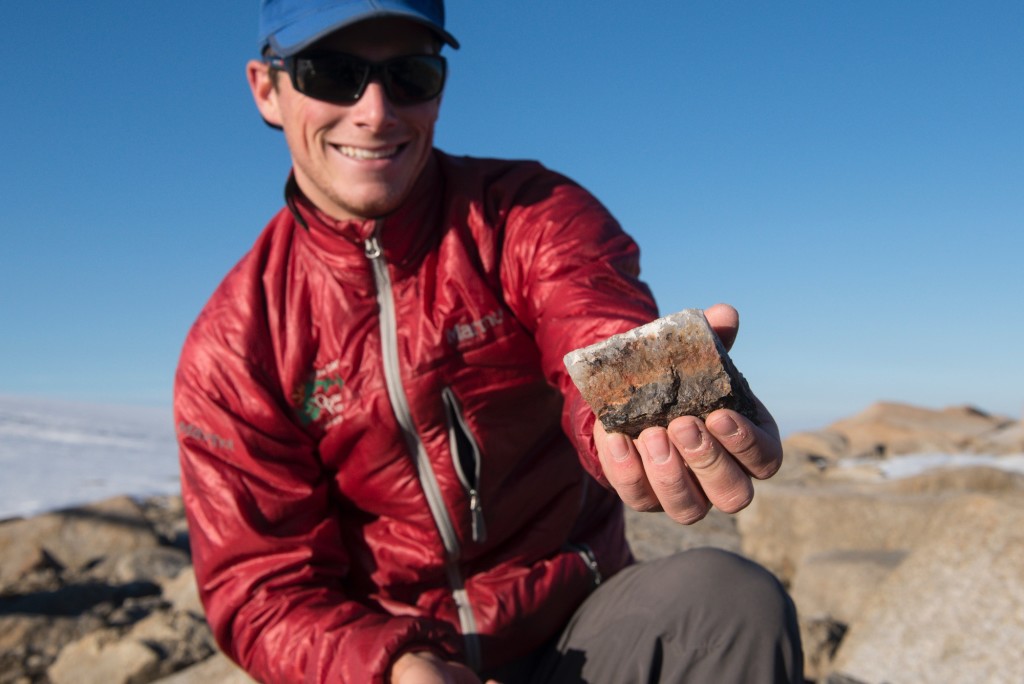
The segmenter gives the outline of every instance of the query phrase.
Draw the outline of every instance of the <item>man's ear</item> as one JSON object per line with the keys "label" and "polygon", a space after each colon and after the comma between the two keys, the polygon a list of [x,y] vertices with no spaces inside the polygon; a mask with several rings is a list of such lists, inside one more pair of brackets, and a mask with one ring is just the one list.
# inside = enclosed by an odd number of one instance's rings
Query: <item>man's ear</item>
{"label": "man's ear", "polygon": [[277,90],[274,85],[273,78],[268,65],[258,60],[250,60],[246,66],[247,79],[257,108],[265,122],[272,127],[281,128],[281,120]]}

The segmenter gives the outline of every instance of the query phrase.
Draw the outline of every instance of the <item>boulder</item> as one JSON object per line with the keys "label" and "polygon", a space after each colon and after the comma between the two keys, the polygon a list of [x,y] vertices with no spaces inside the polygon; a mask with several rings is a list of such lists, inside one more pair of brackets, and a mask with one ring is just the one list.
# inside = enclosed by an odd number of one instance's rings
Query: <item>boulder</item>
{"label": "boulder", "polygon": [[157,609],[149,611],[137,621],[124,628],[105,628],[95,629],[64,647],[46,673],[54,684],[66,682],[105,682],[144,683],[165,676],[211,656],[217,650],[212,635],[203,618],[186,612],[175,612]]}
{"label": "boulder", "polygon": [[216,652],[216,645],[211,631],[203,618],[192,614],[164,611],[157,611],[148,615],[133,626],[123,639],[125,641],[136,641],[156,650],[160,655],[159,675],[164,676],[208,658]]}
{"label": "boulder", "polygon": [[162,596],[170,605],[175,612],[186,612],[198,617],[205,617],[205,612],[200,600],[196,583],[194,568],[190,566],[173,578],[162,582]]}
{"label": "boulder", "polygon": [[105,557],[89,570],[88,576],[112,584],[126,584],[143,581],[159,582],[161,580],[174,578],[191,565],[191,559],[188,553],[174,547],[162,546],[158,547],[136,549],[125,553]]}
{"label": "boulder", "polygon": [[116,497],[93,505],[71,508],[23,520],[12,520],[0,524],[0,590],[19,579],[28,572],[38,569],[50,562],[67,569],[81,569],[107,556],[133,552],[137,549],[158,547],[160,540],[148,523],[139,504],[129,497]]}
{"label": "boulder", "polygon": [[[827,676],[838,648],[845,648],[849,626],[861,623],[868,606],[875,600],[878,586],[886,585],[910,557],[931,552],[923,548],[936,533],[937,520],[945,519],[949,510],[960,510],[966,501],[1020,499],[1024,486],[1023,475],[987,467],[933,469],[912,477],[887,481],[876,474],[855,479],[828,473],[805,482],[759,483],[751,507],[737,515],[743,553],[772,569],[789,587],[797,607],[804,641],[806,674],[812,679]],[[854,681],[879,682],[883,679],[860,678],[856,672],[832,673],[828,681]],[[912,678],[906,681],[955,681],[947,679]],[[991,520],[992,527],[1012,525]]]}
{"label": "boulder", "polygon": [[828,671],[832,659],[850,624],[859,614],[880,583],[895,569],[906,555],[907,551],[833,551],[820,553],[807,558],[795,574],[791,589],[792,598],[797,605],[805,658],[805,676],[815,681]]}
{"label": "boulder", "polygon": [[750,506],[736,516],[744,553],[765,565],[787,583],[792,584],[799,569],[810,557],[839,552],[900,552],[914,548],[937,513],[950,500],[966,493],[987,493],[1024,492],[1024,476],[996,469],[983,467],[932,470],[912,477],[890,480],[875,478],[870,480],[818,479],[813,487],[798,483],[757,482],[755,496]]}
{"label": "boulder", "polygon": [[850,627],[837,653],[833,671],[845,677],[868,682],[1020,682],[1024,667],[1024,565],[1024,506],[1018,496],[990,496],[968,495],[951,500],[935,516],[908,557],[888,575]]}
{"label": "boulder", "polygon": [[810,557],[837,552],[904,552],[915,545],[934,514],[948,496],[944,493],[928,495],[878,491],[882,484],[834,483],[812,488],[796,484],[775,484],[769,481],[757,484],[754,499],[748,508],[737,515],[743,553],[763,564],[788,585],[792,585],[799,570]]}
{"label": "boulder", "polygon": [[144,684],[154,679],[159,666],[160,656],[156,651],[140,641],[120,639],[115,630],[101,630],[89,634],[64,648],[54,663],[46,672],[52,684]]}
{"label": "boulder", "polygon": [[31,681],[45,681],[46,666],[54,661],[62,647],[103,626],[103,621],[91,615],[69,617],[61,616],[57,617],[33,614],[11,613],[0,615],[0,682],[16,682],[19,674]]}
{"label": "boulder", "polygon": [[877,588],[910,552],[903,550],[875,551],[844,551],[821,552],[804,560],[792,582],[791,593],[795,602],[799,605],[802,616],[811,619],[824,619],[844,625],[848,625],[861,614],[864,606],[874,594]]}

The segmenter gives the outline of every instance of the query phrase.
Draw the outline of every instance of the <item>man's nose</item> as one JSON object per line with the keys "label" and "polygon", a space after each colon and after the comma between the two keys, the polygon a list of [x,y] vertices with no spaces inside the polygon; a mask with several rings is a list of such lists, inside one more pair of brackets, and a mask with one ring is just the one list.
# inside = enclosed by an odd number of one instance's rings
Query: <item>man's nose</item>
{"label": "man's nose", "polygon": [[382,83],[377,79],[373,79],[367,85],[360,99],[352,105],[352,110],[356,118],[356,123],[364,126],[379,127],[386,124],[395,118],[395,110],[386,93]]}

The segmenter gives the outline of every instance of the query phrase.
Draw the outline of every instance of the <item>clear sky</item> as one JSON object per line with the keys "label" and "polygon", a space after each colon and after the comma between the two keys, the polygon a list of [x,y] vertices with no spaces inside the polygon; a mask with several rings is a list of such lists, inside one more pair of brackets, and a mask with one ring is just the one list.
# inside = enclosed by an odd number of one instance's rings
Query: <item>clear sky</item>
{"label": "clear sky", "polygon": [[[821,426],[884,398],[933,407],[970,403],[989,411],[1020,416],[1024,403],[1024,9],[1021,1],[798,0],[764,1],[663,0],[637,4],[599,0],[448,0],[449,27],[464,47],[448,53],[451,73],[435,142],[451,153],[538,159],[589,187],[642,246],[644,273],[665,313],[727,300],[739,309],[743,323],[732,357],[786,431]],[[281,136],[261,124],[244,83],[244,63],[256,53],[257,0],[37,2],[5,3],[0,156],[0,393],[118,404],[169,405],[176,356],[188,327],[216,285],[278,208],[290,161]]]}

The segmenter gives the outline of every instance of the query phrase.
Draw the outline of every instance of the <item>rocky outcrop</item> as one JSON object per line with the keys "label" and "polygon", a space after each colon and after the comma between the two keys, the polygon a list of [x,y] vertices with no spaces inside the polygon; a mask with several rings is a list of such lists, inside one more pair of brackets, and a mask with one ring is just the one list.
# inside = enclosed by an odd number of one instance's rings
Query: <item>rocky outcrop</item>
{"label": "rocky outcrop", "polygon": [[[164,497],[139,501],[120,497],[91,505],[53,512],[38,517],[0,522],[0,684],[47,682],[54,684],[210,684],[249,684],[253,681],[218,651],[203,616],[187,546],[187,534],[180,497]],[[739,541],[734,518],[715,511],[699,524],[682,529],[661,515],[630,513],[632,541],[638,557],[653,558],[697,546],[717,545],[739,552]]]}
{"label": "rocky outcrop", "polygon": [[1024,601],[1024,507],[1019,492],[1012,496],[991,497],[968,495],[952,498],[936,513],[922,537],[899,565],[876,587],[852,621],[832,669],[865,682],[1020,682],[1024,674]]}
{"label": "rocky outcrop", "polygon": [[[1024,663],[1017,644],[1024,643],[1024,576],[1021,572],[1023,475],[1021,423],[966,407],[937,411],[885,403],[817,432],[794,435],[785,441],[787,463],[779,477],[758,485],[753,505],[736,516],[744,553],[771,568],[789,587],[799,611],[809,678],[824,682],[1019,682]],[[921,452],[957,455],[954,467],[935,467],[897,479],[884,475]]]}
{"label": "rocky outcrop", "polygon": [[[1024,451],[1020,423],[962,408],[937,411],[880,403],[864,413],[817,432],[794,435],[786,440],[786,464],[777,478],[758,484],[753,504],[735,517],[713,511],[699,524],[683,527],[656,513],[627,513],[628,535],[636,556],[644,560],[699,546],[716,546],[745,554],[772,569],[790,589],[799,609],[809,680],[832,683],[1019,682],[1024,668],[1024,572],[1024,476],[998,466]],[[55,683],[251,684],[251,680],[216,650],[196,591],[180,497],[138,500],[119,498],[23,520],[0,521],[0,684]],[[896,479],[886,478],[886,467],[909,453],[942,451],[965,455],[969,467],[939,468]]]}
{"label": "rocky outcrop", "polygon": [[51,682],[55,684],[140,684],[157,681],[214,656],[216,649],[200,605],[191,568],[181,501],[176,496],[137,502],[125,496],[90,505],[55,512],[28,519],[0,521],[0,684]]}

